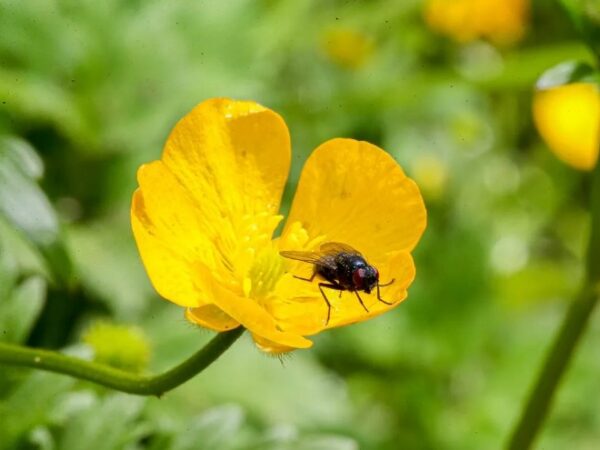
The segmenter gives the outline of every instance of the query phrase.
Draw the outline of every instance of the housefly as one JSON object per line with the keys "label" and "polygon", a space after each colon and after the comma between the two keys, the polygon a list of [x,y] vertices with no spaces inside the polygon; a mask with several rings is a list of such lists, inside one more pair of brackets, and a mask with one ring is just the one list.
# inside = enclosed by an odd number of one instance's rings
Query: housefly
{"label": "housefly", "polygon": [[362,254],[350,246],[342,243],[332,242],[322,243],[318,251],[313,252],[305,251],[280,251],[280,255],[286,258],[313,264],[313,272],[310,278],[295,277],[299,279],[312,282],[318,275],[327,282],[319,282],[318,287],[328,308],[326,325],[330,322],[331,304],[323,289],[325,288],[340,291],[340,296],[343,291],[353,291],[365,311],[369,312],[360,295],[359,290],[369,294],[376,288],[378,300],[388,305],[394,304],[381,298],[380,287],[391,285],[396,280],[392,279],[389,283],[380,284],[378,270],[367,262]]}

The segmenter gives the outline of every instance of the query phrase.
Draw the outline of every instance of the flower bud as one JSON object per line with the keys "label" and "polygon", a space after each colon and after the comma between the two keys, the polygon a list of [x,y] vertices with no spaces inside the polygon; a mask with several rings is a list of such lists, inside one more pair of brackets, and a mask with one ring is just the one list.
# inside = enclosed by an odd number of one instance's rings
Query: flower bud
{"label": "flower bud", "polygon": [[373,42],[370,37],[358,30],[350,28],[337,28],[329,31],[324,35],[322,46],[324,51],[330,61],[339,66],[348,69],[358,69],[364,65],[372,55],[374,48]]}
{"label": "flower bud", "polygon": [[597,161],[600,144],[600,92],[598,84],[589,76],[577,79],[577,74],[582,72],[581,65],[564,64],[549,71],[541,78],[537,85],[533,101],[533,115],[536,126],[543,140],[559,159],[577,169],[582,170],[590,170],[594,168]]}
{"label": "flower bud", "polygon": [[525,32],[529,9],[529,0],[427,0],[424,12],[425,21],[431,29],[448,36],[458,42],[464,43],[480,39],[487,39],[498,45],[508,45],[516,42],[521,39]]}
{"label": "flower bud", "polygon": [[139,372],[145,369],[148,363],[150,351],[149,344],[145,335],[139,328],[125,325],[120,325],[101,320],[93,323],[86,331],[83,336],[83,341],[93,349],[95,361],[128,371]]}

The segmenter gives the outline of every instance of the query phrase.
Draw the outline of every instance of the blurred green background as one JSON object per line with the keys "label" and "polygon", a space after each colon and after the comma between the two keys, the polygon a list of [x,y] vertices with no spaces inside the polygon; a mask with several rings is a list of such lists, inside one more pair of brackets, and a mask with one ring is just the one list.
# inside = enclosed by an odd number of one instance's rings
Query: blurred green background
{"label": "blurred green background", "polygon": [[[157,373],[185,359],[212,336],[185,322],[181,309],[158,298],[145,274],[130,231],[129,205],[139,164],[159,157],[162,145],[175,122],[204,98],[222,96],[253,99],[281,113],[291,130],[294,156],[285,204],[287,208],[305,158],[319,143],[336,136],[369,140],[390,152],[420,185],[428,207],[429,226],[415,254],[418,275],[406,303],[382,318],[317,335],[314,348],[279,360],[263,355],[245,337],[203,374],[159,399],[124,395],[58,375],[0,366],[0,449],[344,449],[498,449],[511,429],[545,352],[582,275],[582,255],[589,230],[585,209],[587,177],[561,164],[543,145],[531,123],[531,94],[536,78],[547,68],[566,59],[593,60],[556,4],[534,0],[524,21],[525,35],[509,45],[480,39],[458,42],[429,28],[418,0],[325,1],[241,0],[172,1],[0,0],[0,340],[58,349],[87,358],[94,351],[118,365]],[[600,441],[600,410],[597,397],[600,325],[596,316],[569,371],[538,445],[544,449],[595,449]]]}

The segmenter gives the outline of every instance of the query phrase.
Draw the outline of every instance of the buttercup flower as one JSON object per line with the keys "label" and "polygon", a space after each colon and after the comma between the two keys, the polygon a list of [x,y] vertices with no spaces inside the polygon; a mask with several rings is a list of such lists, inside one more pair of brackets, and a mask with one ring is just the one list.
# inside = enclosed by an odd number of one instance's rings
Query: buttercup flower
{"label": "buttercup flower", "polygon": [[[290,139],[286,125],[278,114],[254,102],[213,99],[201,103],[177,124],[167,140],[161,159],[141,166],[138,172],[139,189],[133,195],[131,214],[133,232],[148,275],[159,294],[170,301],[186,308],[187,320],[219,332],[242,326],[249,330],[258,346],[264,351],[278,353],[311,346],[312,342],[305,337],[326,329],[368,319],[395,307],[405,298],[415,273],[411,252],[423,233],[426,223],[425,208],[417,186],[388,154],[374,145],[349,139],[332,139],[317,148],[305,164],[290,212],[280,237],[274,238],[273,233],[283,218],[278,211],[291,160]],[[327,307],[316,280],[309,282],[296,277],[311,277],[312,264],[281,257],[280,251],[317,251],[325,242],[340,242],[354,247],[379,271],[382,284],[394,280],[392,284],[381,288],[381,296],[392,305],[379,301],[375,292],[361,295],[368,313],[351,291],[324,290],[331,304],[331,317],[327,322]]]}
{"label": "buttercup flower", "polygon": [[596,164],[600,147],[600,91],[597,84],[589,82],[577,82],[556,86],[539,86],[534,95],[533,108],[533,114],[536,126],[540,134],[550,149],[564,162],[580,170],[592,170]]}
{"label": "buttercup flower", "polygon": [[426,4],[424,14],[426,22],[432,29],[449,36],[461,43],[469,42],[481,38],[486,38],[497,44],[505,45],[516,42],[524,35],[528,16],[529,6],[529,0],[429,0]]}
{"label": "buttercup flower", "polygon": [[374,50],[374,43],[372,39],[361,31],[351,28],[337,28],[329,30],[325,34],[322,43],[323,50],[327,56],[331,61],[339,66],[349,69],[358,69],[364,65],[372,55]]}

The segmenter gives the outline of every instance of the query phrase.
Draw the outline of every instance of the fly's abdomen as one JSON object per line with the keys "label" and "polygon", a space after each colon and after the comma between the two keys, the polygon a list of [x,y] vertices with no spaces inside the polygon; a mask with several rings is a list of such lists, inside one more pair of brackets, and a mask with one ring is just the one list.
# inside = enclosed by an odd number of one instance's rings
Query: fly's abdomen
{"label": "fly's abdomen", "polygon": [[329,281],[336,282],[338,277],[335,270],[333,270],[330,268],[325,266],[321,266],[317,265],[315,269],[318,275]]}

